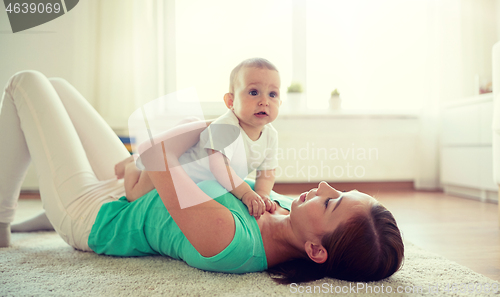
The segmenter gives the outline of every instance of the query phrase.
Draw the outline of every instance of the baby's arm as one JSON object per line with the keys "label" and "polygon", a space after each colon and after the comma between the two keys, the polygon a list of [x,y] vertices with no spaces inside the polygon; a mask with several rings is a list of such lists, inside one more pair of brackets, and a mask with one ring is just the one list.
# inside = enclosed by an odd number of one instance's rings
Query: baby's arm
{"label": "baby's arm", "polygon": [[209,156],[210,169],[213,174],[219,183],[239,199],[248,207],[250,215],[254,216],[258,218],[265,212],[266,206],[262,198],[257,193],[252,190],[250,186],[239,177],[230,166],[229,160],[221,153],[217,151],[209,149],[210,158]]}
{"label": "baby's arm", "polygon": [[135,161],[133,156],[130,156],[128,157],[122,161],[116,164],[114,170],[115,170],[115,174],[118,180],[124,178],[125,173],[125,169],[128,163]]}
{"label": "baby's arm", "polygon": [[147,173],[138,169],[135,164],[135,162],[130,162],[125,166],[124,179],[124,183],[126,195],[127,200],[131,202],[134,201],[154,189],[154,186]]}
{"label": "baby's arm", "polygon": [[271,170],[257,170],[256,180],[255,187],[255,191],[264,201],[266,206],[266,210],[272,213],[276,210],[277,204],[270,199],[270,193],[274,185],[275,179],[275,169]]}

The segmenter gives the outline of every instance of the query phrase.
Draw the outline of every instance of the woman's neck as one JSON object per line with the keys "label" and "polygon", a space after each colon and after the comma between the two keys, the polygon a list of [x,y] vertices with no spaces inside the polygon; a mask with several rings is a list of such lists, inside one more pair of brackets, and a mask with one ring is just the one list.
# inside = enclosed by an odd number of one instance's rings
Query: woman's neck
{"label": "woman's neck", "polygon": [[304,251],[300,249],[301,244],[298,241],[292,231],[289,215],[287,215],[276,213],[272,214],[265,212],[257,221],[260,229],[266,255],[268,267],[271,267],[275,265],[289,260],[295,258],[299,258],[304,256]]}

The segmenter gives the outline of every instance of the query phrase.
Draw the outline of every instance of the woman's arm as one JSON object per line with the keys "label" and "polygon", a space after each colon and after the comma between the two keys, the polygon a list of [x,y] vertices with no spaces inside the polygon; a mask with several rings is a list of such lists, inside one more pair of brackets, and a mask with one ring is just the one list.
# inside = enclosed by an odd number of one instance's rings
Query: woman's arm
{"label": "woman's arm", "polygon": [[[179,156],[198,141],[200,133],[203,129],[198,122],[182,125],[162,134],[160,143],[155,139],[155,144],[141,154],[142,161],[153,184],[157,190],[164,204],[172,217],[183,233],[197,251],[204,257],[210,257],[219,253],[230,244],[234,237],[235,227],[233,216],[228,209],[205,194],[191,179],[182,168],[178,161]],[[160,171],[160,167],[168,170]],[[152,168],[156,170],[148,170]]]}

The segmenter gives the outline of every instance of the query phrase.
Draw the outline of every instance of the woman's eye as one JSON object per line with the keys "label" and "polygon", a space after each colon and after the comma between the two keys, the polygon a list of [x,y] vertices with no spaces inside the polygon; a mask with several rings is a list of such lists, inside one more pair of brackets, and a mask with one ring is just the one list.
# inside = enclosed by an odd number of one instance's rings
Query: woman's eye
{"label": "woman's eye", "polygon": [[329,201],[333,198],[328,198],[325,202],[325,206],[328,207],[328,205]]}
{"label": "woman's eye", "polygon": [[258,94],[259,93],[255,90],[253,90],[248,93],[253,96],[257,96]]}

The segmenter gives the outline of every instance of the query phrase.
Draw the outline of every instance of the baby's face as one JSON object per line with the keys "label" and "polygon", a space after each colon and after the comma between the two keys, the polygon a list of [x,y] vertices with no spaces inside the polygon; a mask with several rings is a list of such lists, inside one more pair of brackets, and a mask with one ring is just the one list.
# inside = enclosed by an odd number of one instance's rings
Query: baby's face
{"label": "baby's face", "polygon": [[245,67],[239,71],[234,87],[234,91],[233,110],[236,116],[239,118],[240,124],[245,131],[249,128],[253,130],[262,129],[267,124],[275,120],[278,114],[281,103],[280,94],[280,81],[279,72],[265,68]]}

